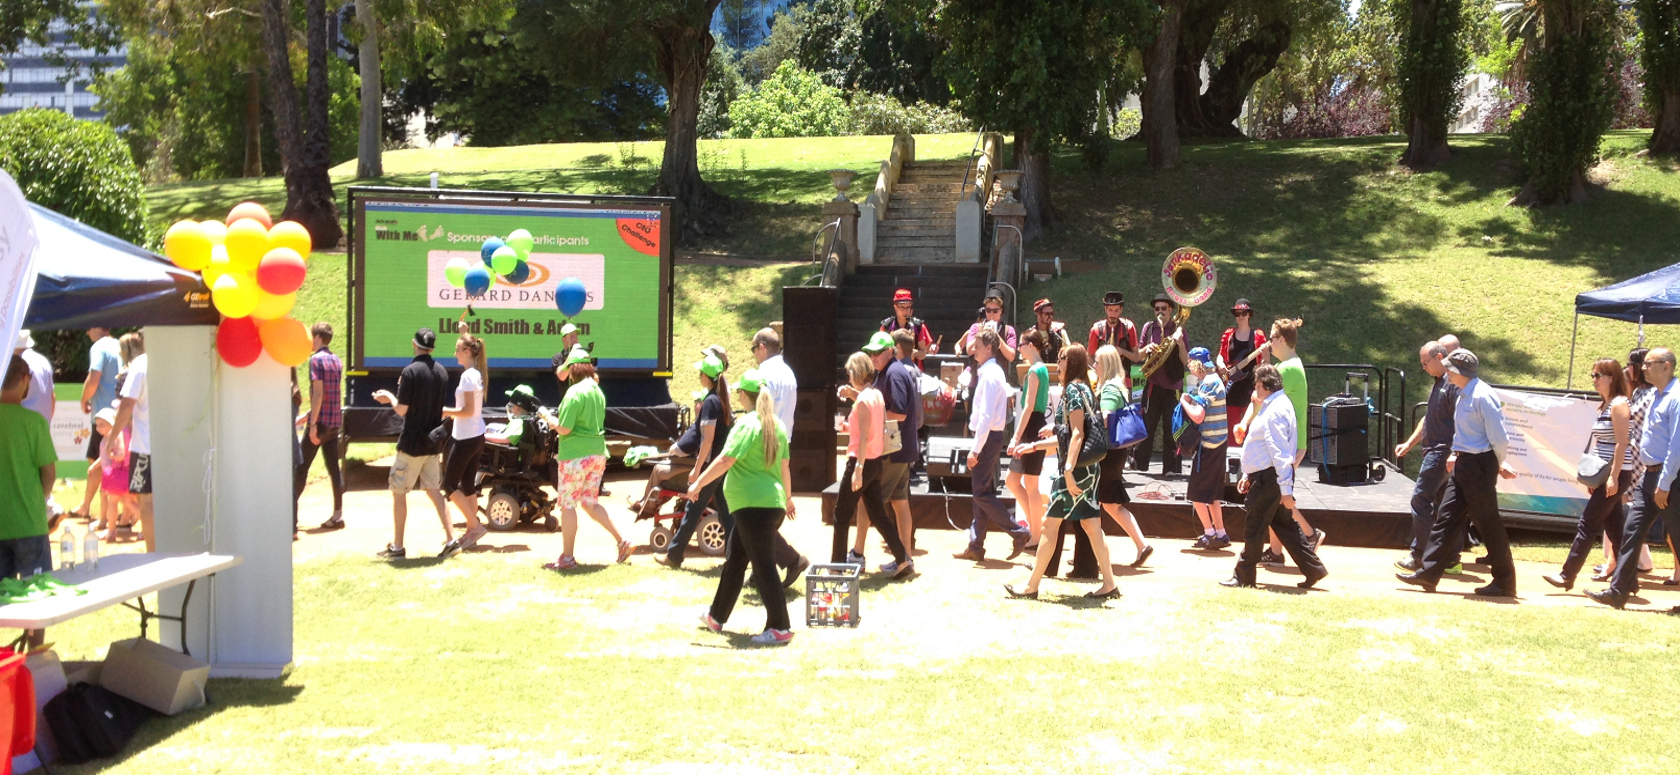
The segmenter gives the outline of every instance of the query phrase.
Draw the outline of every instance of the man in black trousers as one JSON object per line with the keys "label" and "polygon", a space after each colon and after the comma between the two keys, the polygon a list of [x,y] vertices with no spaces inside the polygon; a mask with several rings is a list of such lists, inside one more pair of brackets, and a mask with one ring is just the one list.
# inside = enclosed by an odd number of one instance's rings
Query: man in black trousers
{"label": "man in black trousers", "polygon": [[1293,491],[1297,422],[1294,408],[1283,391],[1281,377],[1275,366],[1266,363],[1255,370],[1255,394],[1261,403],[1243,445],[1242,466],[1243,474],[1237,489],[1246,495],[1245,543],[1233,576],[1220,584],[1229,587],[1255,587],[1258,562],[1267,543],[1268,527],[1277,534],[1280,543],[1302,572],[1304,579],[1296,585],[1308,590],[1329,574],[1290,513],[1295,505]]}
{"label": "man in black trousers", "polygon": [[1478,378],[1478,357],[1466,348],[1451,352],[1444,362],[1448,379],[1459,388],[1459,398],[1455,406],[1452,451],[1447,461],[1450,478],[1423,553],[1421,567],[1414,573],[1396,573],[1399,580],[1433,592],[1460,547],[1469,521],[1475,524],[1487,549],[1493,582],[1474,590],[1475,595],[1487,597],[1516,597],[1515,570],[1507,536],[1497,505],[1497,479],[1517,476],[1505,461],[1509,440],[1496,390]]}
{"label": "man in black trousers", "polygon": [[1680,470],[1680,451],[1676,445],[1680,432],[1680,395],[1676,395],[1674,378],[1676,355],[1667,348],[1652,348],[1643,361],[1646,380],[1656,389],[1656,397],[1645,415],[1643,428],[1634,428],[1630,432],[1641,433],[1640,458],[1644,473],[1631,492],[1628,512],[1614,574],[1608,589],[1585,592],[1594,601],[1620,609],[1624,607],[1630,594],[1637,590],[1640,553],[1654,522],[1661,517],[1671,535],[1677,534],[1675,502],[1671,497],[1673,483]]}

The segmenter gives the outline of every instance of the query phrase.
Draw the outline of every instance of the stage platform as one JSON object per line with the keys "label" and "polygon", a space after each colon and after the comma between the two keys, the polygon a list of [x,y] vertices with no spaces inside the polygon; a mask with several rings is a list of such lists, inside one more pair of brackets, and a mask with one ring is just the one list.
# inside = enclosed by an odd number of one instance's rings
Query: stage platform
{"label": "stage platform", "polygon": [[[1305,518],[1315,527],[1325,531],[1334,545],[1376,548],[1405,548],[1410,541],[1412,527],[1409,504],[1414,483],[1400,472],[1389,468],[1381,481],[1350,485],[1319,484],[1316,470],[1306,469],[1297,478],[1295,495]],[[1191,540],[1202,534],[1200,523],[1185,497],[1187,475],[1160,476],[1158,455],[1150,472],[1125,472],[1132,501],[1128,507],[1147,536]],[[911,512],[918,528],[966,530],[973,513],[966,476],[939,476],[946,468],[929,455],[930,477],[926,483],[911,486]],[[1240,543],[1247,520],[1233,477],[1227,488],[1223,514],[1227,530]],[[823,491],[824,521],[828,521],[838,495],[838,483]],[[1118,524],[1105,518],[1105,531],[1111,535],[1124,535]],[[1000,497],[1013,510],[1014,500],[1000,483]],[[1045,472],[1055,470],[1054,457],[1046,459]],[[1041,489],[1048,492],[1049,475],[1040,478]]]}

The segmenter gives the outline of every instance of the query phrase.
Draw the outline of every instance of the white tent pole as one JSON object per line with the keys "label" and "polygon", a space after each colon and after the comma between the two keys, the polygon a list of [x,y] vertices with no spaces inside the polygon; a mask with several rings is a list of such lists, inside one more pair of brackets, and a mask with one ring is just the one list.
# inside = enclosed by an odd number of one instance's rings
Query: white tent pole
{"label": "white tent pole", "polygon": [[1643,329],[1643,316],[1641,313],[1638,323],[1638,336],[1637,341],[1640,348],[1644,348],[1644,343],[1645,337]]}
{"label": "white tent pole", "polygon": [[1575,359],[1576,343],[1578,335],[1579,317],[1579,313],[1577,312],[1574,319],[1574,325],[1572,329],[1572,336],[1570,357],[1568,374],[1566,378],[1566,389],[1572,389],[1573,370]]}

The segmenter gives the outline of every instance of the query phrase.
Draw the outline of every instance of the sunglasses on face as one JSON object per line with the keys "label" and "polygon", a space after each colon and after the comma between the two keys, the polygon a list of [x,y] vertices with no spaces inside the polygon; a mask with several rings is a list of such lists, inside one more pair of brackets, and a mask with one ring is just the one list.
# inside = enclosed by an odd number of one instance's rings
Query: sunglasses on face
{"label": "sunglasses on face", "polygon": [[1001,307],[987,307],[985,310],[987,314],[1000,314],[1002,310],[1001,311]]}
{"label": "sunglasses on face", "polygon": [[1171,312],[1171,307],[1155,307],[1154,311],[1158,313],[1166,314]]}
{"label": "sunglasses on face", "polygon": [[1252,313],[1247,311],[1237,311],[1232,314],[1236,317],[1250,317]]}

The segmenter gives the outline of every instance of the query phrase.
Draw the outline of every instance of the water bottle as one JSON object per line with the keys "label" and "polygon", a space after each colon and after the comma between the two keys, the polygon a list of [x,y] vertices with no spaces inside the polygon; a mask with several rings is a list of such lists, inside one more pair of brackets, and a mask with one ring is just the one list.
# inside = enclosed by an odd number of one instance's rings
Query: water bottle
{"label": "water bottle", "polygon": [[74,568],[76,564],[73,528],[67,524],[62,531],[59,545],[60,555],[59,570],[69,570]]}
{"label": "water bottle", "polygon": [[90,527],[83,538],[82,563],[88,565],[90,570],[97,571],[100,551],[98,533]]}

